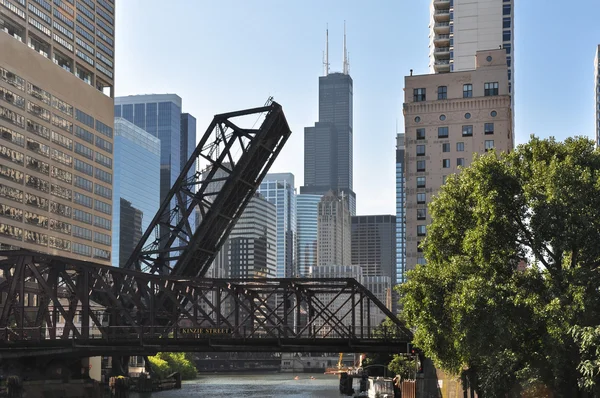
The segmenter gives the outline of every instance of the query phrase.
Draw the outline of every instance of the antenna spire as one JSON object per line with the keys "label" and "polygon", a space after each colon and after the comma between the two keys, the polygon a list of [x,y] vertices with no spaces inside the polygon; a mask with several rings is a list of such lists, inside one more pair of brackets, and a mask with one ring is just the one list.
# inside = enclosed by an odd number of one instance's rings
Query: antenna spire
{"label": "antenna spire", "polygon": [[329,72],[329,65],[330,67],[329,60],[329,45],[328,30],[328,26],[327,24],[326,35],[326,50],[325,50],[323,63],[324,69],[324,76],[328,76]]}
{"label": "antenna spire", "polygon": [[346,75],[350,74],[349,73],[349,62],[347,49],[346,34],[346,21],[344,21],[344,30],[343,51],[343,57],[344,55],[343,64],[343,73]]}

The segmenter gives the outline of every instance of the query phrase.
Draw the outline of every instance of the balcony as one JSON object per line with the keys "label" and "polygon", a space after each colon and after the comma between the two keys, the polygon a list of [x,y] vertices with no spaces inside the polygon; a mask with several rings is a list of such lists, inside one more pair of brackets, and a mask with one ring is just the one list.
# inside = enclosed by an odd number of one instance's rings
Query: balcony
{"label": "balcony", "polygon": [[449,9],[444,9],[446,10],[435,10],[434,13],[434,20],[437,22],[446,22],[450,20],[450,14]]}
{"label": "balcony", "polygon": [[434,38],[434,45],[437,47],[448,47],[450,44],[450,35],[448,34],[436,34]]}
{"label": "balcony", "polygon": [[440,60],[443,59],[449,59],[450,53],[450,48],[448,47],[438,47],[434,49],[434,56],[435,58]]}
{"label": "balcony", "polygon": [[450,26],[449,22],[436,22],[434,26],[434,32],[437,34],[449,34],[450,32]]}
{"label": "balcony", "polygon": [[436,59],[434,65],[434,69],[436,73],[441,73],[450,72],[450,60],[448,59]]}
{"label": "balcony", "polygon": [[433,3],[435,9],[446,9],[450,7],[450,0],[434,0]]}

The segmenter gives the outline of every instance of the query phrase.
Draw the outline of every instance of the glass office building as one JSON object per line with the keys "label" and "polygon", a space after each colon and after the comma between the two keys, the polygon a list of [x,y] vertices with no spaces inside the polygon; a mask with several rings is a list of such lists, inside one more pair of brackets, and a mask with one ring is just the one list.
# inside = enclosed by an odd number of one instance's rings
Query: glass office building
{"label": "glass office building", "polygon": [[112,265],[122,267],[129,257],[158,210],[159,206],[160,186],[160,140],[138,127],[122,118],[115,118],[115,149],[114,158],[115,166],[113,196],[113,237],[112,248],[113,252]]}
{"label": "glass office building", "polygon": [[297,257],[299,277],[308,277],[310,272],[311,267],[317,266],[317,250],[318,228],[318,206],[321,199],[321,195],[303,194],[298,194],[296,198],[297,228]]}
{"label": "glass office building", "polygon": [[[196,147],[196,118],[188,113],[183,113],[181,116],[180,148],[180,170],[183,169]],[[188,172],[188,178],[191,179],[196,171],[196,165]]]}
{"label": "glass office building", "polygon": [[296,195],[294,185],[294,175],[290,173],[269,173],[264,178],[258,190],[267,200],[275,205],[277,210],[277,277],[282,278],[298,277],[298,270],[296,260]]}

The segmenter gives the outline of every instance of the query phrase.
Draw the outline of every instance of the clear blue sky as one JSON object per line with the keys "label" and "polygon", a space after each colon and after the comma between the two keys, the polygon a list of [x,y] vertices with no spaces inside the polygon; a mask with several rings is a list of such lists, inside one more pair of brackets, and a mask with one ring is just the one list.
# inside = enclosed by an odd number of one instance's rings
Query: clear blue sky
{"label": "clear blue sky", "polygon": [[[297,187],[303,184],[303,129],[318,120],[318,78],[322,73],[322,52],[325,46],[325,27],[329,23],[331,71],[342,69],[343,20],[347,20],[348,42],[354,88],[354,187],[357,194],[357,214],[395,214],[395,144],[396,122],[402,132],[403,77],[413,68],[415,74],[428,73],[429,0],[348,0],[344,1],[306,0],[118,0],[117,5],[116,76],[116,94],[176,93],[183,98],[183,109],[198,118],[198,138],[203,133],[214,114],[262,105],[269,95],[283,105],[293,134],[271,171],[295,173]],[[600,40],[600,25],[597,18],[598,0],[579,0],[558,6],[553,2],[537,0],[516,0],[514,62],[517,143],[525,142],[531,134],[562,139],[571,135],[594,136],[594,85],[593,60],[596,47]]]}

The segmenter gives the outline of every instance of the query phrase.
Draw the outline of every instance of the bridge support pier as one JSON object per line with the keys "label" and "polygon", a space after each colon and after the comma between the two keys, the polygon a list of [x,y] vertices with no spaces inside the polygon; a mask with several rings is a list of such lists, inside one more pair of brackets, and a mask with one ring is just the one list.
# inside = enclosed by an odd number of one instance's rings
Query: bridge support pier
{"label": "bridge support pier", "polygon": [[123,376],[127,377],[129,375],[128,370],[129,372],[129,364],[130,356],[113,356],[112,361],[111,376],[115,377],[119,376]]}
{"label": "bridge support pier", "polygon": [[7,397],[10,398],[22,398],[23,396],[23,387],[21,379],[17,376],[9,376],[7,379]]}

